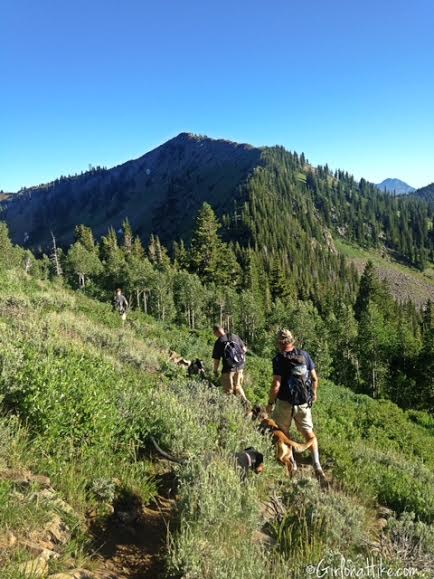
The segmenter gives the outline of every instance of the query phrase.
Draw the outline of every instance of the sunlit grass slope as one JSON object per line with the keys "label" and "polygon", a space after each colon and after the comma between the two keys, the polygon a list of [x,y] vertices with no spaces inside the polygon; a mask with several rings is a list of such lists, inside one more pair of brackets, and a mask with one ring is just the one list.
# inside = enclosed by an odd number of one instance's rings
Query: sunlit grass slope
{"label": "sunlit grass slope", "polygon": [[[133,311],[124,329],[108,304],[99,303],[58,284],[33,279],[20,272],[5,271],[0,288],[0,393],[3,412],[0,418],[0,556],[1,578],[21,577],[20,565],[35,558],[33,544],[56,514],[69,528],[66,539],[55,547],[59,557],[49,559],[49,572],[63,571],[72,565],[93,568],[93,555],[88,522],[108,515],[117,496],[130,492],[146,503],[156,494],[156,459],[150,459],[149,436],[154,436],[162,447],[187,460],[184,465],[174,466],[179,483],[178,499],[167,556],[168,573],[177,576],[202,577],[305,577],[305,566],[323,558],[380,556],[392,568],[408,564],[429,570],[434,546],[434,420],[424,413],[401,410],[389,401],[375,401],[324,380],[314,413],[323,461],[333,488],[321,491],[308,466],[291,482],[274,460],[270,442],[244,417],[240,403],[185,377],[185,371],[167,362],[170,348],[189,358],[201,357],[208,363],[212,335],[160,324]],[[270,362],[252,354],[248,356],[247,391],[252,402],[265,402],[270,379]],[[233,453],[253,445],[265,454],[266,473],[243,480],[233,464]],[[279,509],[266,518],[263,507],[272,499]],[[388,507],[387,521],[379,527],[379,507]],[[19,540],[13,545],[6,544],[10,533]],[[269,541],[264,542],[260,535],[265,530]]]}

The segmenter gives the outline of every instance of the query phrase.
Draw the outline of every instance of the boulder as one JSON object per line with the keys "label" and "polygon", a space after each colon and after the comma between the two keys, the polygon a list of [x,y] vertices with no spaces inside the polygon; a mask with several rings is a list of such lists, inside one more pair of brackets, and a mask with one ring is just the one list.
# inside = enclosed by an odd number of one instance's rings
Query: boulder
{"label": "boulder", "polygon": [[70,534],[69,529],[59,516],[60,515],[55,514],[49,523],[46,525],[45,530],[47,532],[54,543],[62,545],[67,543],[70,538]]}
{"label": "boulder", "polygon": [[30,561],[23,563],[18,566],[18,569],[22,576],[31,578],[32,579],[45,579],[48,574],[48,562],[52,555],[52,551],[44,550],[38,557]]}
{"label": "boulder", "polygon": [[76,569],[61,573],[57,573],[49,576],[48,579],[92,579],[96,576],[89,571],[82,569]]}
{"label": "boulder", "polygon": [[51,482],[49,478],[43,475],[35,475],[31,473],[32,472],[27,470],[9,469],[5,469],[0,471],[0,479],[7,480],[18,486],[29,486],[33,482],[37,483],[45,487],[51,487]]}
{"label": "boulder", "polygon": [[53,549],[54,545],[50,542],[44,541],[40,539],[40,534],[32,533],[30,538],[33,540],[23,539],[19,541],[19,545],[23,547],[28,551],[34,556],[39,556],[44,553],[46,557],[51,558],[58,558],[59,556]]}

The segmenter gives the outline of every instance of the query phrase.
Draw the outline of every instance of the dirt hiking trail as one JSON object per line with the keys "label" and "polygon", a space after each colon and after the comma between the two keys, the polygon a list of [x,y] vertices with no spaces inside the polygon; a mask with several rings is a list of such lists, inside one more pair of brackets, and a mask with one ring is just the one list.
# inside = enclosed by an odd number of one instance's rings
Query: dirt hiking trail
{"label": "dirt hiking trail", "polygon": [[157,579],[166,577],[165,556],[167,551],[168,529],[174,518],[175,506],[176,482],[172,473],[168,472],[159,477],[157,482],[158,494],[149,505],[145,506],[141,504],[134,495],[124,496],[115,505],[115,512],[106,522],[103,526],[93,530],[94,536],[94,547],[97,554],[98,569],[94,575],[99,579]]}

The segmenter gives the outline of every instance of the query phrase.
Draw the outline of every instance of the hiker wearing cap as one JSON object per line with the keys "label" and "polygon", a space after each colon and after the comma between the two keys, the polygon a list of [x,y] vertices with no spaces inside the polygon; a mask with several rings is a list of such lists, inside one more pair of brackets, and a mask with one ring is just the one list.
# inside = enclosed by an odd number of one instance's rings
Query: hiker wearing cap
{"label": "hiker wearing cap", "polygon": [[119,287],[118,289],[116,289],[113,305],[113,309],[119,312],[120,315],[123,322],[125,322],[128,309],[129,305],[127,300],[125,296],[123,295],[122,291]]}
{"label": "hiker wearing cap", "polygon": [[243,372],[245,364],[245,354],[247,349],[244,343],[236,334],[226,333],[223,327],[217,325],[213,327],[213,333],[217,339],[214,345],[212,356],[214,364],[214,375],[218,376],[220,361],[222,359],[222,372],[221,376],[222,384],[225,393],[230,394],[238,395],[245,404],[249,404],[242,387],[243,379]]}
{"label": "hiker wearing cap", "polygon": [[272,417],[285,434],[289,436],[289,431],[293,418],[297,428],[306,441],[314,439],[311,449],[313,465],[316,475],[322,481],[326,481],[319,459],[318,443],[314,432],[311,409],[313,403],[317,400],[318,378],[313,361],[307,352],[295,347],[295,340],[291,331],[284,329],[277,333],[277,344],[279,351],[273,359],[273,379],[268,402],[267,410],[268,414],[273,410]]}

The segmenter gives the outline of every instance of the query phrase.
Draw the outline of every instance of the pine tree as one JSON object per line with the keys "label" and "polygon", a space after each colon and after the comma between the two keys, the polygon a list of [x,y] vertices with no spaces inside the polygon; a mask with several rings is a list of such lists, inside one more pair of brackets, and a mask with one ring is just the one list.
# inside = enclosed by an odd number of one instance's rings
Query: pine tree
{"label": "pine tree", "polygon": [[98,250],[97,246],[96,246],[93,234],[92,229],[83,225],[78,225],[75,229],[75,241],[80,243],[84,248],[90,252],[97,252]]}
{"label": "pine tree", "polygon": [[131,226],[129,222],[128,217],[123,221],[122,226],[123,243],[122,247],[125,254],[127,255],[131,254],[133,247],[133,234]]}
{"label": "pine tree", "polygon": [[381,287],[373,263],[370,259],[366,264],[364,271],[360,280],[359,289],[354,308],[356,318],[359,322],[363,313],[367,310],[370,303],[379,300],[382,293]]}
{"label": "pine tree", "polygon": [[115,230],[111,227],[110,227],[106,236],[103,236],[101,240],[101,257],[104,262],[107,262],[119,248],[118,243],[118,239]]}
{"label": "pine tree", "polygon": [[149,243],[148,248],[148,257],[152,264],[162,271],[167,270],[170,266],[170,261],[167,250],[161,243],[159,237],[151,234]]}
{"label": "pine tree", "polygon": [[333,362],[333,378],[339,383],[350,387],[354,387],[354,382],[358,380],[359,366],[356,346],[357,326],[352,307],[342,302],[338,302],[335,312],[330,314],[327,324],[329,332],[331,351]]}
{"label": "pine tree", "polygon": [[182,270],[188,270],[190,265],[190,260],[183,239],[181,239],[179,243],[174,242],[173,246],[174,262],[177,269]]}
{"label": "pine tree", "polygon": [[139,258],[144,258],[145,256],[145,251],[143,247],[142,243],[139,237],[137,235],[134,239],[132,247],[132,256]]}
{"label": "pine tree", "polygon": [[208,203],[204,203],[200,211],[196,220],[196,227],[193,236],[191,246],[191,262],[193,271],[197,273],[206,283],[223,281],[220,279],[227,276],[222,276],[219,270],[224,267],[223,262],[228,255],[218,234],[220,226],[213,210]]}
{"label": "pine tree", "polygon": [[113,228],[110,228],[106,236],[103,236],[101,240],[101,250],[100,250],[102,261],[104,268],[104,276],[106,289],[111,291],[116,287],[123,287],[124,275],[125,256],[121,248],[119,247],[116,233]]}
{"label": "pine tree", "polygon": [[7,226],[5,222],[0,222],[0,267],[6,268],[8,269],[12,267],[17,264],[17,250],[13,246],[9,236],[9,231]]}
{"label": "pine tree", "polygon": [[373,302],[369,302],[367,308],[362,311],[359,324],[357,340],[358,344],[358,357],[360,360],[360,371],[361,385],[364,391],[375,398],[383,397],[386,392],[386,382],[390,378],[389,365],[390,354],[393,349],[393,343],[396,338],[394,335],[394,328],[390,326],[385,319],[384,313],[377,304]]}

